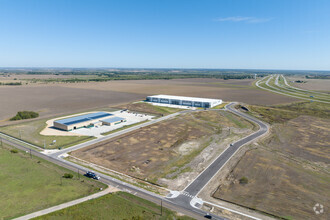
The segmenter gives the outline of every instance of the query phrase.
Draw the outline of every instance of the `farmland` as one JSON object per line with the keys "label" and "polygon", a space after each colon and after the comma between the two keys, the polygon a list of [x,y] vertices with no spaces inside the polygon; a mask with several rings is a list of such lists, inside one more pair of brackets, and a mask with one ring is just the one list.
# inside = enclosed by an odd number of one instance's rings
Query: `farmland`
{"label": "farmland", "polygon": [[[329,180],[330,182],[329,169],[330,154],[329,147],[330,141],[329,137],[330,127],[330,119],[328,114],[329,108],[326,104],[303,102],[293,104],[268,107],[260,107],[250,106],[249,108],[253,115],[267,121],[272,124],[271,133],[268,137],[256,143],[242,149],[239,157],[224,169],[229,171],[224,174],[218,175],[208,191],[214,198],[246,207],[272,215],[289,219],[328,219],[329,215],[327,213],[317,216],[313,210],[313,206],[317,203],[326,204],[330,195]],[[240,182],[246,177],[246,183]],[[318,114],[321,112],[325,113],[322,115]]]}
{"label": "farmland", "polygon": [[[39,210],[55,205],[85,196],[98,191],[100,187],[104,187],[104,185],[81,176],[79,180],[77,174],[48,162],[39,158],[34,157],[30,158],[30,155],[19,151],[15,153],[10,152],[11,147],[7,145],[3,144],[0,147],[0,165],[1,169],[0,174],[0,182],[1,186],[0,191],[1,196],[0,205],[1,209],[0,214],[0,219],[6,219],[15,217]],[[62,177],[64,173],[71,173],[74,177],[71,179],[66,179]]]}
{"label": "farmland", "polygon": [[234,80],[210,79],[175,79],[171,80],[123,80],[104,82],[72,83],[57,83],[15,86],[0,86],[0,101],[1,105],[0,112],[0,125],[14,123],[6,121],[18,112],[25,110],[39,112],[40,118],[60,116],[60,115],[92,110],[103,107],[116,106],[139,100],[143,100],[147,95],[158,94],[178,95],[204,97],[211,98],[218,98],[230,101],[241,101],[251,104],[276,104],[293,102],[296,99],[275,94],[257,89],[251,85],[253,81],[252,79]]}
{"label": "farmland", "polygon": [[[309,90],[329,92],[330,82],[330,80],[328,79],[307,79],[303,77],[299,77],[297,76],[295,77],[288,77],[288,80],[292,86],[303,89]],[[303,83],[296,83],[290,81],[297,81],[300,80],[305,82]]]}
{"label": "farmland", "polygon": [[151,219],[155,220],[170,219],[187,220],[192,218],[185,216],[180,216],[176,213],[165,208],[163,208],[163,212],[161,216],[161,207],[156,204],[124,192],[115,192],[117,193],[108,194],[102,197],[79,204],[74,206],[45,215],[34,219],[41,219],[45,220],[50,219],[54,220],[59,219],[118,219]]}
{"label": "farmland", "polygon": [[[232,140],[253,130],[254,126],[248,122],[240,120],[237,116],[219,111],[200,111],[198,112],[185,114],[173,119],[164,121],[112,139],[72,152],[72,156],[115,170],[140,179],[143,179],[156,184],[160,184],[159,178],[168,179],[174,179],[181,174],[197,168],[192,162],[194,158],[207,147],[212,144],[218,146],[220,141],[226,143],[226,139]],[[204,164],[210,161],[205,159],[198,163]],[[231,132],[227,131],[231,128]],[[235,134],[240,132],[240,135]],[[163,180],[162,183],[167,182]],[[215,154],[209,154],[214,156]]]}

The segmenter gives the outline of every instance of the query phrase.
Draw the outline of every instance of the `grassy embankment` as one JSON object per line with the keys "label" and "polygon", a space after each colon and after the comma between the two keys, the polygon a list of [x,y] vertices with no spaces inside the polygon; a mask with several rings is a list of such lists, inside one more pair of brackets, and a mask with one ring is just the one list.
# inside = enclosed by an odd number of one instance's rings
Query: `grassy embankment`
{"label": "grassy embankment", "polygon": [[137,103],[133,103],[122,106],[119,107],[122,108],[127,109],[134,112],[136,112],[145,113],[155,115],[157,116],[166,115],[172,114],[177,112],[185,110],[186,109],[173,108],[161,106],[153,105],[149,103],[145,102],[135,102]]}
{"label": "grassy embankment", "polygon": [[280,92],[284,94],[294,96],[297,98],[310,99],[311,101],[330,102],[330,95],[326,94],[322,94],[316,93],[312,91],[301,91],[301,90],[286,86],[282,77],[279,77],[279,81],[278,82],[280,86],[275,85],[275,83],[276,75],[269,80],[269,87],[266,83],[269,78],[269,77],[266,78],[259,83],[259,87],[260,86],[267,89],[272,90],[275,92]]}
{"label": "grassy embankment", "polygon": [[[0,127],[0,132],[4,133],[13,137],[23,140],[27,142],[38,146],[44,149],[44,142],[46,146],[46,149],[63,148],[71,146],[93,139],[93,137],[83,136],[49,136],[41,135],[40,133],[46,126],[46,121],[50,119],[43,119],[40,120],[25,122],[18,124]],[[53,144],[53,140],[56,140],[56,144]]]}
{"label": "grassy embankment", "polygon": [[180,216],[175,212],[165,208],[164,208],[161,216],[161,207],[156,204],[143,199],[124,192],[118,192],[109,194],[99,198],[92,200],[58,211],[34,219],[55,219],[53,220],[60,219],[105,219],[152,219],[157,220],[168,219],[187,220],[192,218],[185,216]]}
{"label": "grassy embankment", "polygon": [[323,118],[330,118],[330,104],[311,102],[297,102],[295,103],[287,104],[265,107],[267,106],[262,106],[250,105],[247,107],[251,110],[248,113],[265,121],[271,124],[276,123],[282,123],[292,119],[296,118],[301,115],[305,115]]}
{"label": "grassy embankment", "polygon": [[[76,173],[34,156],[30,159],[30,155],[20,151],[16,153],[11,153],[12,148],[2,142],[2,147],[0,143],[0,186],[0,193],[1,197],[0,204],[0,219],[7,219],[16,217],[76,199],[97,192],[101,187],[105,188],[105,185],[99,182],[94,181],[85,177],[80,174],[79,179]],[[67,179],[62,177],[64,173],[69,173],[73,174],[73,179]]]}

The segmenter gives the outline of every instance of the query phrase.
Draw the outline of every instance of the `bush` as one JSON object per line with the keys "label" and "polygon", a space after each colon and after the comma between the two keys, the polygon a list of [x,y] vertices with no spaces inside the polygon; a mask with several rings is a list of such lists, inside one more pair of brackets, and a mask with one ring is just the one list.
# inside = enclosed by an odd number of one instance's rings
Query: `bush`
{"label": "bush", "polygon": [[11,121],[16,120],[20,120],[34,118],[36,118],[40,115],[36,112],[30,111],[21,111],[17,113],[16,116],[15,116],[10,119]]}
{"label": "bush", "polygon": [[240,184],[244,185],[248,183],[248,178],[244,176],[245,177],[240,178],[239,181]]}
{"label": "bush", "polygon": [[18,153],[18,150],[14,149],[10,150],[11,153]]}
{"label": "bush", "polygon": [[73,175],[69,173],[65,173],[63,176],[64,178],[68,178],[69,179],[73,178]]}

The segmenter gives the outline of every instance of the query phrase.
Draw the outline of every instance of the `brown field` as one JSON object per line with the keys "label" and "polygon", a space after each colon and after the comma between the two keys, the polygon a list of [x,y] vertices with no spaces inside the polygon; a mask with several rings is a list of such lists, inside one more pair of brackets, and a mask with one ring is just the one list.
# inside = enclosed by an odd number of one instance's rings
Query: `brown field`
{"label": "brown field", "polygon": [[330,80],[328,79],[307,79],[303,77],[288,77],[288,81],[294,81],[299,80],[306,81],[306,83],[294,83],[290,84],[298,88],[309,90],[322,91],[326,92],[330,92]]}
{"label": "brown field", "polygon": [[92,76],[90,75],[49,75],[45,75],[21,74],[9,74],[9,76],[5,75],[0,75],[0,81],[6,81],[8,80],[13,81],[14,79],[18,80],[22,80],[26,79],[30,80],[35,79],[60,79],[77,78],[87,78]]}
{"label": "brown field", "polygon": [[7,119],[15,115],[17,111],[30,110],[39,112],[41,117],[57,116],[63,114],[81,112],[107,106],[113,106],[143,99],[148,95],[159,94],[179,95],[214,98],[220,98],[226,101],[239,101],[251,104],[271,104],[288,103],[296,100],[296,99],[271,93],[253,88],[250,84],[254,81],[250,80],[231,80],[209,79],[180,79],[176,80],[130,80],[89,83],[65,83],[34,85],[12,86],[0,86],[0,101],[1,105],[0,112],[0,124],[4,124],[3,120]]}
{"label": "brown field", "polygon": [[[317,203],[322,204],[327,207],[330,196],[330,177],[329,173],[330,151],[329,147],[330,143],[330,120],[317,118],[309,116],[300,116],[285,123],[274,125],[272,131],[272,135],[267,138],[258,145],[245,153],[229,173],[227,177],[222,181],[213,195],[213,197],[251,208],[278,216],[295,219],[329,219],[330,215],[325,207],[325,213],[321,215],[316,215],[313,210],[313,206]],[[240,184],[239,181],[243,176],[248,178],[248,184]]]}
{"label": "brown field", "polygon": [[176,95],[213,98],[219,98],[225,101],[238,101],[253,104],[267,104],[265,105],[274,104],[287,103],[298,100],[293,98],[271,93],[254,88],[251,84],[254,80],[232,80],[210,79],[178,79],[174,80],[142,80],[120,81],[114,81],[95,83],[60,84],[61,86],[73,88],[86,88],[100,90],[135,93],[142,94],[147,94],[151,95],[156,94],[161,94]]}
{"label": "brown field", "polygon": [[148,181],[156,183],[158,178],[163,177],[163,178],[189,162],[214,139],[213,135],[220,135],[222,132],[222,128],[232,127],[237,128],[251,128],[251,124],[240,120],[234,115],[228,116],[222,112],[210,111],[201,111],[203,112],[189,113],[174,119],[168,120],[146,127],[134,132],[109,140],[72,152],[72,155],[87,161],[142,179],[148,178]]}
{"label": "brown field", "polygon": [[75,112],[81,112],[87,110],[94,109],[98,107],[108,107],[106,106],[130,102],[145,98],[145,94],[136,94],[112,91],[105,91],[90,89],[67,88],[56,85],[40,85],[36,86],[0,86],[0,101],[1,105],[0,112],[0,125],[2,120],[7,119],[15,115],[17,111],[30,110],[39,112],[41,118],[63,114],[69,114]]}

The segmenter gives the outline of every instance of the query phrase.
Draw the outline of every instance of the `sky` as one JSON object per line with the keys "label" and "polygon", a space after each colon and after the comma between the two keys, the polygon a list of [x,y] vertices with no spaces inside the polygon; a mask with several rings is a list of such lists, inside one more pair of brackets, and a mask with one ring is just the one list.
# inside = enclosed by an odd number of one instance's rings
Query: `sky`
{"label": "sky", "polygon": [[161,0],[37,0],[0,0],[0,67],[103,67],[126,68],[198,68],[243,69],[281,69],[314,70],[330,70],[330,0]]}

